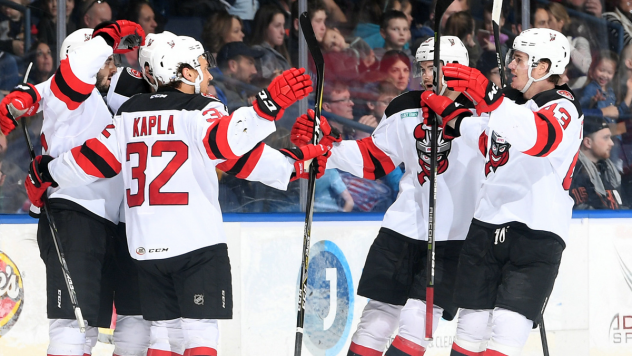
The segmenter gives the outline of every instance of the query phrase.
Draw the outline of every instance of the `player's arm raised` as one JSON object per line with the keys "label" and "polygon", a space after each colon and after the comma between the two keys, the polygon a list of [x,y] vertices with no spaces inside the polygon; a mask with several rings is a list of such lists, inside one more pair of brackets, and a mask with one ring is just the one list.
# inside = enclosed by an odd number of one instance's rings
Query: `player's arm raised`
{"label": "player's arm raised", "polygon": [[[394,119],[384,118],[380,123],[371,136],[360,140],[341,140],[339,134],[328,123],[325,117],[321,116],[321,129],[324,135],[324,139],[328,139],[334,142],[327,164],[328,168],[337,168],[366,179],[376,180],[393,171],[402,161],[401,157],[403,150],[399,138],[398,121]],[[305,114],[298,118],[291,131],[291,141],[298,146],[304,145],[312,139],[314,124],[313,111],[309,110],[307,115]]]}

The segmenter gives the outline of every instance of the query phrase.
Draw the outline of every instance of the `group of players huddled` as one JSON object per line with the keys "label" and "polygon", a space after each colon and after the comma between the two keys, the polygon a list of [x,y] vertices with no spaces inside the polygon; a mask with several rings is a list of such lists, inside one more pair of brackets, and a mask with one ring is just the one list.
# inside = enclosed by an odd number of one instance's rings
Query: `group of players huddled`
{"label": "group of players huddled", "polygon": [[[468,52],[458,37],[441,36],[439,96],[433,90],[434,38],[430,38],[417,49],[415,66],[425,90],[406,92],[391,101],[372,136],[359,140],[345,140],[321,117],[322,141],[310,145],[314,129],[313,110],[297,118],[290,135],[297,148],[276,150],[260,142],[276,129],[275,122],[291,104],[310,95],[313,84],[303,68],[284,71],[257,95],[253,105],[228,113],[223,103],[206,93],[215,59],[195,39],[166,32],[146,36],[138,24],[122,20],[72,32],[61,45],[61,64],[52,78],[38,85],[21,84],[0,102],[0,125],[5,135],[14,129],[16,119],[43,111],[42,153],[32,162],[25,185],[39,222],[37,240],[46,269],[50,345],[47,354],[59,356],[89,355],[97,340],[97,327],[110,327],[113,303],[117,313],[113,353],[118,356],[217,355],[219,335],[217,320],[232,318],[231,272],[218,197],[217,170],[284,190],[291,179],[307,178],[310,161],[321,176],[326,168],[336,168],[366,179],[379,179],[404,163],[399,196],[385,214],[383,224],[369,251],[357,292],[368,299],[347,355],[421,355],[425,353],[426,268],[431,130],[427,120],[431,111],[441,117],[438,137],[435,282],[433,332],[441,317],[451,320],[458,315],[458,327],[450,355],[518,356],[532,328],[539,322],[555,281],[569,228],[573,203],[568,193],[582,135],[583,114],[570,88],[556,85],[569,60],[571,48],[565,35],[549,29],[526,29],[515,39],[507,68],[514,77],[509,88],[499,89],[469,64]],[[79,330],[46,216],[38,215],[46,200],[55,223],[88,329],[83,334]],[[115,65],[116,56],[138,48],[141,72]]]}

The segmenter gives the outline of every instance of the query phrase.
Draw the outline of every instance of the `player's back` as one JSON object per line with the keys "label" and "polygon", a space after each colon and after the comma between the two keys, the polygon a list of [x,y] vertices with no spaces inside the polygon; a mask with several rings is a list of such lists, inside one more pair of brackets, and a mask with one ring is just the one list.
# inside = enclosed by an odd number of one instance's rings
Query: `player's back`
{"label": "player's back", "polygon": [[[203,139],[210,132],[209,123],[221,117],[220,112],[213,107],[223,108],[223,104],[216,99],[167,89],[154,94],[143,94],[135,96],[122,105],[114,121],[122,155],[122,169],[126,194],[125,210],[130,252],[138,260],[167,258],[226,241],[222,226],[222,218],[218,200],[218,181],[214,166],[222,161],[210,160],[205,150],[210,149]],[[218,115],[215,119],[207,113],[215,109]]]}

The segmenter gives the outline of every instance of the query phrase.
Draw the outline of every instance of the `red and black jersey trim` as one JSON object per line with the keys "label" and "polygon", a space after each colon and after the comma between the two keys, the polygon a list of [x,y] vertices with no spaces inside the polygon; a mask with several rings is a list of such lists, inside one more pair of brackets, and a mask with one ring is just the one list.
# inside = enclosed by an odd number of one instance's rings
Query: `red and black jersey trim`
{"label": "red and black jersey trim", "polygon": [[265,145],[264,143],[261,143],[253,149],[237,159],[228,160],[218,165],[217,168],[228,174],[233,175],[241,179],[246,179],[252,172],[256,165],[259,161],[262,155]]}
{"label": "red and black jersey trim", "polygon": [[223,117],[210,126],[204,139],[204,143],[208,156],[212,159],[224,159],[226,160],[239,158],[232,151],[228,142],[228,128],[233,115]]}
{"label": "red and black jersey trim", "polygon": [[394,170],[395,166],[391,158],[374,144],[372,137],[368,137],[364,139],[356,141],[359,147],[363,160],[363,178],[374,180],[378,179],[388,174]]}
{"label": "red and black jersey trim", "polygon": [[81,103],[88,99],[95,85],[85,83],[75,76],[69,63],[69,57],[60,62],[60,65],[52,79],[51,84],[51,90],[56,97],[65,103],[69,110],[74,110],[78,108]]}
{"label": "red and black jersey trim", "polygon": [[75,147],[71,151],[76,162],[84,172],[92,176],[100,178],[111,178],[117,175],[121,170],[121,164],[103,144],[98,139],[90,139],[81,146]]}
{"label": "red and black jersey trim", "polygon": [[557,119],[553,114],[552,110],[541,110],[541,111],[534,113],[537,135],[536,142],[532,148],[523,152],[526,154],[537,157],[546,157],[558,147],[563,138],[563,130]]}

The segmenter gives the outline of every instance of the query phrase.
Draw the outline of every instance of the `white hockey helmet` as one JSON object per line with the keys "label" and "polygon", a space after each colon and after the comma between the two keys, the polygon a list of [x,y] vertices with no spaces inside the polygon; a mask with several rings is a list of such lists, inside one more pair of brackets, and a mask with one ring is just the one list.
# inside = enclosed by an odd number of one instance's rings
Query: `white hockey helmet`
{"label": "white hockey helmet", "polygon": [[[440,60],[443,64],[450,63],[458,63],[469,67],[469,55],[467,49],[461,40],[455,36],[441,36],[440,39],[441,43]],[[434,46],[435,44],[434,37],[430,37],[419,46],[416,53],[413,74],[414,77],[421,77],[421,72],[420,63],[426,61],[434,61]],[[446,91],[447,85],[444,78],[442,78],[443,87],[440,94],[441,96]]]}
{"label": "white hockey helmet", "polygon": [[[523,93],[527,91],[533,82],[545,80],[552,75],[559,75],[563,74],[570,60],[571,47],[567,38],[561,33],[554,30],[543,28],[532,28],[522,32],[514,40],[512,48],[508,53],[506,62],[507,66],[512,62],[515,51],[519,51],[527,54],[528,58],[527,64],[529,80],[523,89],[519,90]],[[548,59],[551,63],[548,73],[544,76],[536,80],[531,75],[532,69],[537,66],[542,59]]]}
{"label": "white hockey helmet", "polygon": [[[195,93],[199,93],[203,75],[198,57],[203,56],[207,60],[209,69],[216,66],[215,58],[208,51],[204,51],[202,44],[193,38],[185,36],[178,36],[177,38],[167,41],[168,46],[161,47],[160,51],[154,54],[150,66],[152,69],[154,78],[160,83],[164,85],[176,81],[181,81],[186,84],[195,86]],[[193,68],[199,73],[194,83],[178,75],[178,69],[181,64],[187,64]]]}
{"label": "white hockey helmet", "polygon": [[92,39],[93,29],[84,28],[75,31],[66,37],[62,43],[60,50],[60,60],[66,59],[68,54],[74,51],[78,48],[82,46],[87,42]]}
{"label": "white hockey helmet", "polygon": [[[141,72],[145,80],[157,91],[158,84],[154,79],[153,83],[146,74],[153,76],[152,62],[152,58],[155,54],[160,52],[162,48],[171,44],[167,44],[172,40],[177,38],[178,36],[168,31],[164,31],[164,32],[156,34],[151,33],[146,36],[145,45],[140,46],[138,55]],[[148,73],[146,73],[145,64],[149,65]]]}

